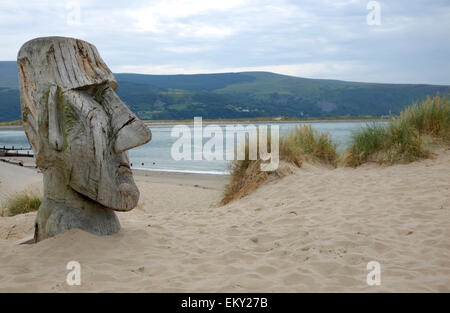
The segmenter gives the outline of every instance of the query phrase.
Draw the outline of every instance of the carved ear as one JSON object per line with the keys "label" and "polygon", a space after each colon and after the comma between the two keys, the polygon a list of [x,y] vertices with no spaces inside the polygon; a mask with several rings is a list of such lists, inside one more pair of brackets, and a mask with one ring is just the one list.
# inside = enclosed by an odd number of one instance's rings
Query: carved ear
{"label": "carved ear", "polygon": [[63,145],[64,141],[63,142],[62,127],[62,118],[61,105],[58,101],[58,86],[51,86],[49,92],[47,107],[48,109],[48,115],[49,135],[48,137],[50,145],[54,150],[60,151],[63,149]]}

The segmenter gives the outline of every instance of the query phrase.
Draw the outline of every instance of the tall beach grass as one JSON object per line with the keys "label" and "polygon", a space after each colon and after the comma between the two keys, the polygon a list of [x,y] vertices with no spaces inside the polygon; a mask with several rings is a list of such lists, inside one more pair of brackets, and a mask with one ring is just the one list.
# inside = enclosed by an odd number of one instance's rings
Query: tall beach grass
{"label": "tall beach grass", "polygon": [[344,157],[344,164],[355,167],[369,161],[373,161],[382,164],[408,163],[423,158],[429,157],[431,153],[426,145],[430,138],[432,143],[450,144],[450,101],[444,98],[440,98],[439,94],[433,98],[428,98],[420,103],[416,103],[403,111],[399,117],[394,118],[386,125],[382,125],[373,123],[358,131],[353,134],[351,144]]}
{"label": "tall beach grass", "polygon": [[221,203],[225,204],[235,199],[241,198],[256,189],[271,176],[282,176],[286,175],[285,165],[301,167],[304,161],[324,164],[335,168],[338,164],[355,167],[367,162],[372,161],[383,164],[407,163],[431,156],[429,147],[430,143],[450,145],[450,101],[437,95],[433,98],[428,98],[407,108],[397,117],[393,118],[385,124],[374,122],[368,124],[363,128],[353,133],[350,146],[342,155],[338,155],[335,144],[328,133],[321,133],[315,130],[309,125],[300,126],[280,140],[279,150],[280,158],[280,166],[278,170],[271,172],[265,172],[260,169],[261,161],[258,156],[257,160],[248,160],[248,143],[246,147],[246,156],[245,160],[232,161],[230,181],[225,189]]}
{"label": "tall beach grass", "polygon": [[293,131],[281,139],[280,144],[280,155],[285,160],[299,166],[300,168],[301,163],[299,160],[314,162],[336,166],[338,156],[336,148],[338,146],[333,142],[329,133],[325,132],[320,132],[312,128],[311,125],[302,125],[296,127]]}
{"label": "tall beach grass", "polygon": [[29,191],[18,192],[7,197],[1,206],[3,212],[1,213],[5,216],[13,216],[30,212],[37,211],[41,204],[42,200],[42,196],[36,194],[36,193]]}
{"label": "tall beach grass", "polygon": [[[335,168],[338,157],[336,150],[336,144],[333,143],[329,134],[318,132],[309,125],[307,126],[300,126],[284,137],[280,138],[279,147],[279,152],[280,164],[277,170],[271,171],[262,171],[260,167],[262,162],[258,154],[257,160],[249,160],[248,145],[247,141],[245,148],[246,152],[244,160],[236,160],[231,163],[230,173],[230,182],[226,185],[223,197],[221,203],[225,204],[235,199],[241,198],[256,189],[270,177],[281,177],[286,175],[292,171],[290,166],[301,167],[304,161],[317,162],[331,165]],[[270,152],[270,136],[268,139],[268,146]]]}
{"label": "tall beach grass", "polygon": [[420,104],[417,103],[405,109],[401,114],[399,118],[417,131],[422,135],[430,135],[436,140],[443,140],[450,144],[450,100],[441,97],[438,93],[437,96],[433,98],[428,97]]}

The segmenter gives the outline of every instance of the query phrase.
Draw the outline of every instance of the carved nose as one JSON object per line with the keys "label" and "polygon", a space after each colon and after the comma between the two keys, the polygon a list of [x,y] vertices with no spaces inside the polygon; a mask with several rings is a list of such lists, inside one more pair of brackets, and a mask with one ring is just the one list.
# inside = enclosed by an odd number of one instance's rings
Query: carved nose
{"label": "carved nose", "polygon": [[115,153],[119,154],[125,151],[144,144],[150,141],[152,136],[150,131],[146,125],[133,114],[112,89],[108,88],[104,93],[104,97],[102,103],[111,115],[111,124],[115,141],[114,148]]}
{"label": "carved nose", "polygon": [[125,151],[144,144],[151,140],[151,132],[146,125],[135,116],[132,116],[119,130],[116,137],[115,147],[115,152],[119,154]]}

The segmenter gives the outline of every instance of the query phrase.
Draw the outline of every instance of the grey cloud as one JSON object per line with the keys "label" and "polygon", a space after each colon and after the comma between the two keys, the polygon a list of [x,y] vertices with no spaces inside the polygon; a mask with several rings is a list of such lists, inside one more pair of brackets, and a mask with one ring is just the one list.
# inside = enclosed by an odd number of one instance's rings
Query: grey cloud
{"label": "grey cloud", "polygon": [[450,59],[450,44],[447,40],[450,34],[450,3],[446,1],[410,1],[402,0],[380,1],[382,26],[367,26],[366,21],[368,0],[307,0],[303,1],[287,0],[249,0],[221,2],[201,0],[181,1],[165,1],[170,5],[161,5],[162,1],[127,1],[125,7],[123,1],[70,1],[81,4],[81,25],[67,25],[67,1],[29,1],[19,0],[12,2],[1,1],[0,10],[0,38],[3,44],[0,48],[0,60],[13,60],[22,43],[34,37],[53,35],[80,37],[95,44],[114,71],[132,70],[138,72],[158,73],[217,72],[228,70],[271,70],[293,75],[359,81],[409,83],[429,83],[450,84]]}

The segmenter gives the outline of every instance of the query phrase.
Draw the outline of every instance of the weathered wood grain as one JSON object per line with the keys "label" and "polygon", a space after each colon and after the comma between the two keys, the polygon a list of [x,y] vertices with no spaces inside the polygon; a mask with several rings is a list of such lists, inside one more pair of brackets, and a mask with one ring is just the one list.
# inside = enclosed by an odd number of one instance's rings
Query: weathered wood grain
{"label": "weathered wood grain", "polygon": [[113,211],[128,211],[136,207],[139,197],[139,192],[134,182],[130,168],[127,150],[145,143],[151,140],[151,131],[126,106],[114,92],[118,85],[112,73],[101,58],[96,48],[91,44],[78,39],[59,37],[46,37],[32,40],[24,44],[18,53],[18,65],[23,125],[31,146],[36,155],[37,164],[44,174],[44,200],[37,214],[35,242],[72,228],[79,228],[98,235],[107,235],[116,232],[120,227],[119,221]]}

